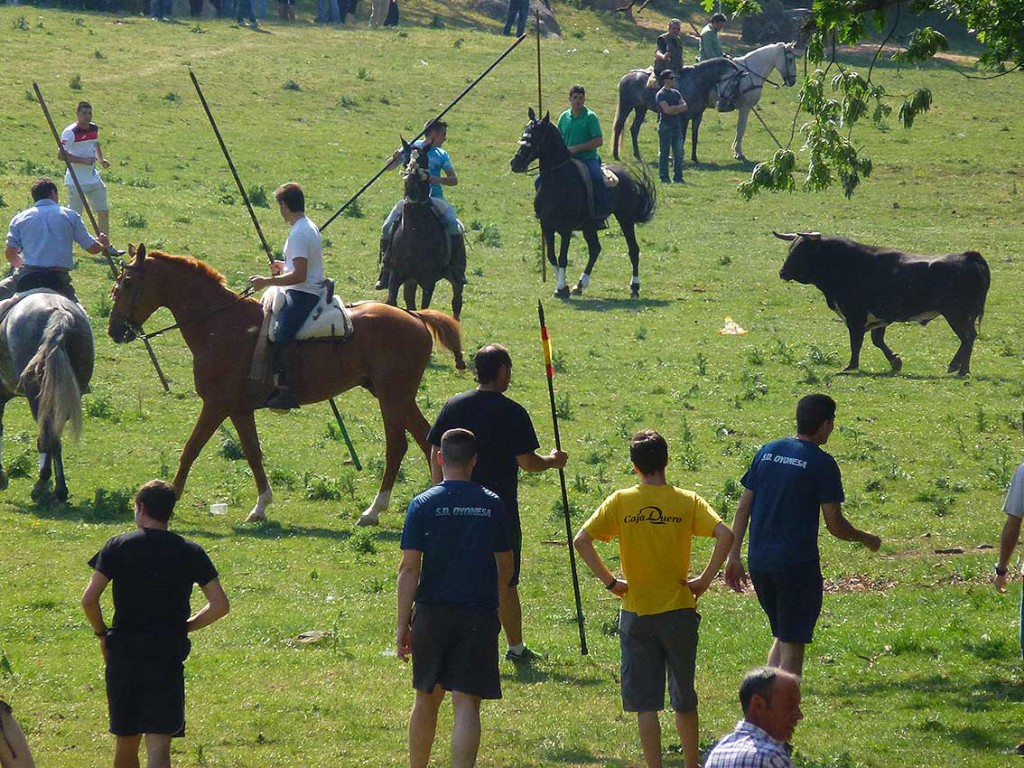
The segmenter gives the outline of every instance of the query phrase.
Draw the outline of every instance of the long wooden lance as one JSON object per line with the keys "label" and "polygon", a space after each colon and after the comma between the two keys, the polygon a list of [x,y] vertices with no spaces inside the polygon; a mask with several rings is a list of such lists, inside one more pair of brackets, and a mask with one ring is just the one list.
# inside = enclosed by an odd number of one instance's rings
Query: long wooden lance
{"label": "long wooden lance", "polygon": [[[489,66],[452,101],[448,106],[427,123],[442,119],[456,105],[527,37],[525,33],[519,37]],[[387,163],[329,218],[320,227],[321,232],[325,229],[353,203],[392,166],[390,158]],[[411,140],[410,144],[423,136],[426,132],[422,130]]]}
{"label": "long wooden lance", "polygon": [[[66,167],[81,201],[84,209],[95,233],[99,234],[100,230],[87,199],[83,192],[72,164],[63,148],[60,138],[48,109],[46,102],[37,83],[33,81],[33,86],[37,99],[57,146],[59,155],[63,158]],[[140,334],[143,338],[144,344],[163,388],[165,392],[169,392],[169,384],[157,360],[153,348],[140,327]],[[118,272],[109,250],[105,248],[103,252],[113,277],[116,281]]]}
{"label": "long wooden lance", "polygon": [[[201,87],[193,71],[189,67],[189,75],[216,137],[223,154],[258,235],[268,261],[271,266],[274,262],[274,257],[269,244],[263,232],[246,191],[232,160]],[[362,468],[361,464],[343,421],[342,416],[333,398],[328,398],[330,405],[348,449],[354,466],[359,472]]]}
{"label": "long wooden lance", "polygon": [[[543,115],[542,96],[541,59],[541,43],[540,20],[539,10],[535,10],[536,51],[537,69],[538,115]],[[541,235],[541,252],[542,282],[547,282],[547,263],[546,242],[542,228]]]}
{"label": "long wooden lance", "polygon": [[[579,582],[576,564],[566,483],[564,469],[559,467],[559,473],[570,566],[572,576],[581,655],[588,655],[588,650],[586,640]],[[556,450],[561,452],[561,446],[553,384],[553,367],[550,337],[547,330],[542,302],[538,300],[538,309],[542,342]]]}

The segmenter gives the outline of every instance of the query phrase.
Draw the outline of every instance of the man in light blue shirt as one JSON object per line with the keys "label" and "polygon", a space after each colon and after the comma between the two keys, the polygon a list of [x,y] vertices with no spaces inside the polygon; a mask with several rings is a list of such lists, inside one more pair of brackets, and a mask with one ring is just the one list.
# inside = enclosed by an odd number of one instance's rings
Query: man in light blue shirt
{"label": "man in light blue shirt", "polygon": [[74,242],[91,254],[98,254],[110,246],[106,236],[102,231],[95,239],[89,234],[79,214],[73,210],[59,205],[57,185],[47,177],[34,182],[31,191],[35,206],[15,215],[10,223],[6,241],[5,256],[14,271],[12,275],[0,282],[0,300],[10,298],[15,292],[47,287],[77,302],[69,271],[74,265],[73,248]]}

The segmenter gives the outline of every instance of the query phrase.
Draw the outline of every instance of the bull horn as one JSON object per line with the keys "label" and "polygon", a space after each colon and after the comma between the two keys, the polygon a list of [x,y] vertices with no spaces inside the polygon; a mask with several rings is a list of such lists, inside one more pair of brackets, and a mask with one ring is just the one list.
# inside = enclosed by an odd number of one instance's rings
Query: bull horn
{"label": "bull horn", "polygon": [[802,232],[797,234],[800,236],[810,240],[820,240],[821,236],[821,232]]}
{"label": "bull horn", "polygon": [[798,234],[788,233],[780,233],[773,230],[773,235],[777,238],[786,241],[792,242],[797,238]]}

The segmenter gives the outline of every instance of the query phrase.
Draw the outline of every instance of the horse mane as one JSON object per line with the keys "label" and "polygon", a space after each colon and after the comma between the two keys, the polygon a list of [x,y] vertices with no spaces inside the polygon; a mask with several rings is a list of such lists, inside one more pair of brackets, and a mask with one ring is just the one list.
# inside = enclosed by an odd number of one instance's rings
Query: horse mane
{"label": "horse mane", "polygon": [[200,278],[214,283],[227,289],[227,281],[225,277],[210,265],[191,256],[172,255],[161,251],[151,251],[146,254],[146,259],[155,259],[175,267],[184,268]]}

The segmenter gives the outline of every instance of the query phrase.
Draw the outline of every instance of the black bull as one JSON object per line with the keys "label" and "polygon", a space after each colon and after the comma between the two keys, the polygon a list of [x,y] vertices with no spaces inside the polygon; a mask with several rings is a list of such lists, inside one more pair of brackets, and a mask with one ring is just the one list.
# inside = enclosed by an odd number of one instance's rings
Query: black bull
{"label": "black bull", "polygon": [[918,322],[923,325],[942,314],[961,342],[947,370],[966,376],[990,284],[990,273],[987,263],[979,253],[973,251],[936,257],[926,257],[857,243],[851,240],[812,233],[773,234],[791,243],[787,258],[779,273],[783,280],[815,285],[825,296],[828,306],[845,320],[849,332],[851,355],[847,370],[857,370],[865,331],[870,331],[873,344],[883,352],[895,373],[902,368],[902,360],[884,343],[885,327],[894,322]]}

